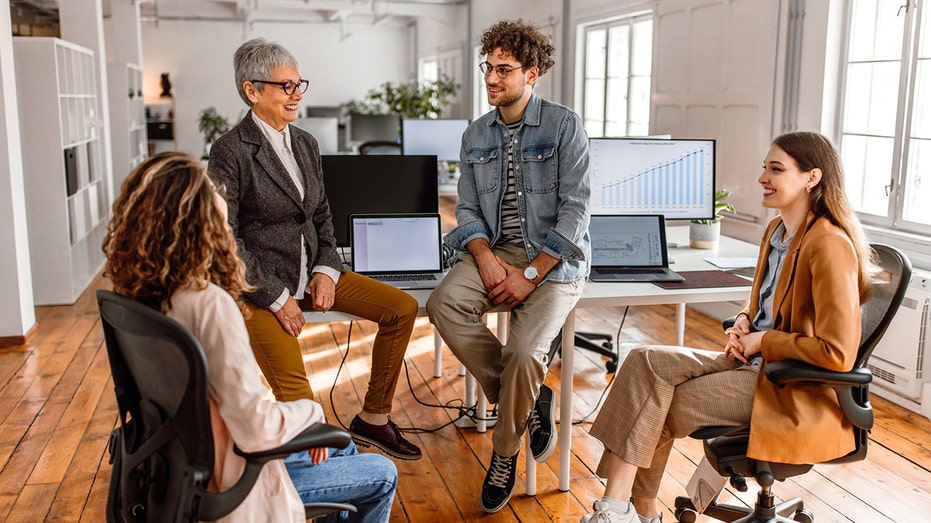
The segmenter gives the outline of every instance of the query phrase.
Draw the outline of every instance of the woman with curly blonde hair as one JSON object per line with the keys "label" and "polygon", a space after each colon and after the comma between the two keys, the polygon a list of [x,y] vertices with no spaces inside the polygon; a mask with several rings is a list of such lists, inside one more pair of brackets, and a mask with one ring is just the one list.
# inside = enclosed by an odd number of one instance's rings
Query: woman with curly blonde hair
{"label": "woman with curly blonde hair", "polygon": [[[103,249],[108,259],[104,274],[112,280],[115,291],[161,311],[188,328],[201,343],[207,360],[211,418],[216,457],[210,488],[215,491],[228,490],[241,476],[245,461],[234,452],[234,445],[249,453],[266,450],[288,442],[313,423],[325,421],[322,405],[308,399],[277,403],[265,387],[251,349],[243,315],[241,294],[250,290],[228,222],[223,186],[215,187],[198,161],[184,153],[170,152],[154,156],[136,168],[125,181],[114,207]],[[224,521],[305,521],[303,502],[349,502],[359,509],[348,521],[388,522],[398,474],[391,460],[376,454],[358,454],[353,444],[342,450],[312,449],[267,464],[249,495]],[[330,519],[343,519],[347,514],[333,514]]]}

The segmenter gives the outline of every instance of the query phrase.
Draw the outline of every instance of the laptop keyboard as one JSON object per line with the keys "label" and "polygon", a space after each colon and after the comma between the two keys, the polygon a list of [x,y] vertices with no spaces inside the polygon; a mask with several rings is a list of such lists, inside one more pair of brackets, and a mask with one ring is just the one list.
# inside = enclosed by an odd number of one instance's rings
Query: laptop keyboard
{"label": "laptop keyboard", "polygon": [[592,269],[597,274],[665,274],[666,271],[662,269],[654,269],[645,268],[641,269]]}
{"label": "laptop keyboard", "polygon": [[367,276],[378,281],[385,282],[414,281],[435,281],[437,279],[435,274],[372,274]]}

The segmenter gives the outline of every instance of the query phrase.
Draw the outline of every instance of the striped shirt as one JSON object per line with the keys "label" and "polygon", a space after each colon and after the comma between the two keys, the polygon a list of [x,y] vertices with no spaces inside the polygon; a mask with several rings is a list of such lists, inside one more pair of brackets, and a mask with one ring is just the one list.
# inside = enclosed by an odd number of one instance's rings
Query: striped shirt
{"label": "striped shirt", "polygon": [[500,242],[507,243],[524,244],[518,208],[517,194],[514,171],[514,150],[517,145],[517,135],[523,123],[523,119],[510,124],[506,124],[509,134],[507,153],[507,183],[501,206],[501,233]]}

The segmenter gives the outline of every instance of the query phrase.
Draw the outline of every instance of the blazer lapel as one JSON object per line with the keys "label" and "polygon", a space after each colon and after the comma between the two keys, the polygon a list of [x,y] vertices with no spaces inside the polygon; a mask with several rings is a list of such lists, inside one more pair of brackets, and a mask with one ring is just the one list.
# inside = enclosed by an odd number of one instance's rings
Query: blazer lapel
{"label": "blazer lapel", "polygon": [[248,113],[245,119],[246,124],[243,129],[243,137],[245,141],[258,145],[259,149],[255,156],[256,161],[266,173],[272,181],[280,187],[292,200],[299,208],[304,209],[298,190],[278,156],[275,150],[252,119],[252,114]]}
{"label": "blazer lapel", "polygon": [[316,170],[307,161],[312,157],[311,152],[305,140],[297,138],[293,130],[290,134],[293,151],[303,179],[305,190],[305,200],[308,195],[309,188],[313,186],[309,177]]}

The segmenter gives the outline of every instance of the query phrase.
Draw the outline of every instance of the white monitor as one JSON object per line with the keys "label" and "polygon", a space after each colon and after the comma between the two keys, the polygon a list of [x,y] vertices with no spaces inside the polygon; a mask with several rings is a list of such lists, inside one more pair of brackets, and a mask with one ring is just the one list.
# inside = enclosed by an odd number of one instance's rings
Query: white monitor
{"label": "white monitor", "polygon": [[709,139],[594,138],[589,140],[592,174],[592,214],[663,214],[667,220],[678,219],[712,219],[714,214],[715,168],[715,140]]}
{"label": "white monitor", "polygon": [[437,155],[438,161],[459,162],[462,135],[470,122],[466,119],[403,119],[402,124],[402,144],[403,154],[410,155]]}
{"label": "white monitor", "polygon": [[308,132],[316,138],[320,150],[320,154],[337,154],[338,150],[338,119],[335,117],[307,117],[295,119],[294,125]]}

